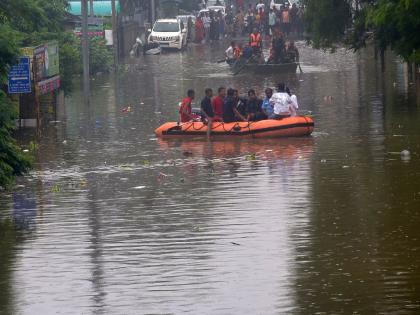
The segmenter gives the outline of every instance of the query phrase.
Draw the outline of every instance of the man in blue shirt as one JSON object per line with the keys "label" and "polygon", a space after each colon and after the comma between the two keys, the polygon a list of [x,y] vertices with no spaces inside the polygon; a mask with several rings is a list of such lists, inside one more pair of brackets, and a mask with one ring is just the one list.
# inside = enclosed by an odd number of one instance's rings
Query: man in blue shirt
{"label": "man in blue shirt", "polygon": [[272,97],[273,91],[271,88],[266,88],[265,93],[266,96],[262,104],[262,109],[266,116],[269,117],[273,114],[273,107],[269,102],[270,98]]}

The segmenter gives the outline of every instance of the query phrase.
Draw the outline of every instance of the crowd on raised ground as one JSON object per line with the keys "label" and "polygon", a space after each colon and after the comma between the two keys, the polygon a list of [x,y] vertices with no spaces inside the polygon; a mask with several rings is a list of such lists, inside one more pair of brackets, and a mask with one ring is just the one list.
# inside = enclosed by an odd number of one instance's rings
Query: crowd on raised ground
{"label": "crowd on raised ground", "polygon": [[244,6],[244,0],[237,0],[236,4],[237,11],[236,15],[230,7],[225,8],[227,11],[225,16],[219,11],[211,11],[201,12],[197,18],[195,25],[195,36],[194,40],[197,44],[207,40],[217,40],[227,36],[231,37],[247,35],[251,34],[256,27],[260,34],[268,36],[280,32],[287,36],[294,34],[298,36],[302,36],[304,23],[304,5],[297,6],[295,3],[290,7],[286,4],[279,6],[275,5],[270,8],[265,5],[262,0],[254,5],[250,3],[246,9]]}
{"label": "crowd on raised ground", "polygon": [[217,95],[213,97],[213,91],[210,87],[204,90],[205,95],[201,102],[201,115],[192,112],[192,103],[195,98],[195,90],[188,90],[187,95],[182,101],[179,109],[180,119],[181,123],[200,120],[205,123],[219,122],[223,122],[227,123],[241,121],[255,121],[267,119],[280,119],[297,115],[298,104],[296,96],[292,94],[287,86],[283,83],[278,83],[276,92],[271,88],[265,88],[265,97],[262,99],[258,97],[254,89],[249,90],[246,97],[240,96],[238,90],[231,88],[219,87],[217,91]]}

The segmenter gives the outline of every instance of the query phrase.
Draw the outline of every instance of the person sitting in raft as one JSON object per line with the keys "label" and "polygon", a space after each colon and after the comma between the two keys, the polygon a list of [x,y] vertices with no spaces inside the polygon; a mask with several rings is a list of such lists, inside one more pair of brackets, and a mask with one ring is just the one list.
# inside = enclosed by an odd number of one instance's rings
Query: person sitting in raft
{"label": "person sitting in raft", "polygon": [[236,99],[234,98],[235,92],[236,91],[230,88],[229,88],[227,92],[227,96],[225,100],[224,99],[223,110],[223,120],[226,124],[227,123],[238,121],[246,121],[246,118],[240,114],[236,107]]}
{"label": "person sitting in raft", "polygon": [[268,64],[273,64],[274,62],[274,57],[275,59],[274,53],[274,49],[271,45],[269,52],[269,55],[266,62]]}
{"label": "person sitting in raft", "polygon": [[213,92],[211,88],[207,88],[205,91],[205,96],[201,102],[202,122],[211,124],[214,118],[214,114],[211,102],[211,99],[213,95]]}
{"label": "person sitting in raft", "polygon": [[262,109],[262,100],[258,99],[256,95],[255,90],[252,89],[248,91],[248,100],[246,104],[246,108],[247,118],[248,121],[255,121],[267,119],[267,117],[264,113]]}
{"label": "person sitting in raft", "polygon": [[235,61],[240,59],[242,56],[242,45],[241,43],[237,43],[239,44],[235,47],[234,52],[234,57]]}
{"label": "person sitting in raft", "polygon": [[252,48],[248,45],[246,45],[243,49],[242,54],[242,58],[246,60],[248,60],[253,57],[253,52]]}
{"label": "person sitting in raft", "polygon": [[276,64],[283,63],[285,58],[285,43],[283,34],[279,31],[276,31],[275,35],[273,37],[272,44],[273,54],[273,58],[272,63]]}
{"label": "person sitting in raft", "polygon": [[225,52],[226,63],[227,62],[229,64],[233,64],[236,60],[235,56],[235,52],[236,46],[235,48],[235,43],[236,42],[232,41],[230,46],[229,46]]}
{"label": "person sitting in raft", "polygon": [[240,115],[245,118],[247,116],[246,113],[246,99],[240,97],[239,94],[238,89],[237,91],[235,88],[234,93],[235,106]]}
{"label": "person sitting in raft", "polygon": [[255,55],[259,54],[262,50],[262,37],[257,28],[254,28],[253,31],[254,32],[250,34],[249,40],[249,44],[253,50],[253,52]]}
{"label": "person sitting in raft", "polygon": [[180,118],[180,122],[182,123],[190,121],[199,117],[195,116],[197,115],[192,114],[192,108],[191,104],[195,97],[195,91],[191,89],[187,91],[187,97],[182,100],[179,110]]}
{"label": "person sitting in raft", "polygon": [[279,83],[277,88],[277,92],[272,95],[269,102],[273,107],[273,114],[268,118],[273,119],[281,119],[283,118],[290,117],[293,109],[290,108],[294,105],[292,105],[292,101],[290,97],[287,93],[285,89],[286,88],[284,83]]}
{"label": "person sitting in raft", "polygon": [[214,116],[213,122],[214,121],[222,121],[223,111],[223,106],[224,100],[226,96],[226,91],[225,87],[219,87],[218,90],[218,95],[213,98],[211,103],[212,105]]}
{"label": "person sitting in raft", "polygon": [[273,93],[273,89],[269,88],[267,88],[265,89],[265,93],[266,97],[264,99],[262,103],[262,110],[267,117],[271,117],[273,113],[273,107],[271,103],[270,105],[270,98],[272,97]]}
{"label": "person sitting in raft", "polygon": [[292,111],[291,112],[291,116],[297,116],[298,104],[297,100],[297,96],[294,94],[292,94],[289,88],[290,87],[286,87],[286,91],[290,97],[292,101],[292,105],[291,107]]}
{"label": "person sitting in raft", "polygon": [[294,43],[294,41],[290,41],[287,46],[286,53],[286,58],[287,62],[299,62],[299,52],[297,48]]}

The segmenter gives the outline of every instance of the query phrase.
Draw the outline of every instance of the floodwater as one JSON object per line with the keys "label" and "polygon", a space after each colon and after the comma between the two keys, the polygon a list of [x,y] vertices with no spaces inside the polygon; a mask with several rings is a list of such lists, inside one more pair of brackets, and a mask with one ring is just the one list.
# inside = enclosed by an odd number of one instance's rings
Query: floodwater
{"label": "floodwater", "polygon": [[[313,50],[300,43],[303,74],[260,76],[243,73],[233,77],[226,66],[215,62],[223,56],[224,44],[215,43],[211,46],[192,46],[185,52],[142,57],[128,62],[117,76],[98,76],[92,82],[91,106],[86,108],[79,88],[66,101],[66,120],[48,125],[42,132],[34,169],[29,176],[19,179],[15,189],[0,194],[0,313],[5,314],[332,314],[419,314],[420,307],[420,113],[402,65],[390,55],[384,73],[371,57],[372,51],[355,54],[340,49],[334,54]],[[317,123],[312,137],[269,140],[238,140],[208,141],[200,139],[158,140],[152,131],[164,121],[177,119],[177,105],[188,88],[195,88],[200,99],[206,87],[230,86],[245,91],[252,87],[259,93],[279,81],[285,81],[298,96],[302,113],[311,113]],[[21,140],[24,145],[37,137],[27,130]],[[401,150],[408,150],[411,154],[401,156]],[[129,105],[131,112],[121,111]]]}

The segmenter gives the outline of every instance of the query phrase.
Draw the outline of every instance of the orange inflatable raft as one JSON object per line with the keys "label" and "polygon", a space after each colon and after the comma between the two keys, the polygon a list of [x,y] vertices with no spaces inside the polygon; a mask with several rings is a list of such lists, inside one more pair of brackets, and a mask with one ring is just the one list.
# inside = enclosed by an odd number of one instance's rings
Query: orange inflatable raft
{"label": "orange inflatable raft", "polygon": [[[270,119],[253,122],[235,122],[229,123],[217,122],[213,122],[211,132],[211,136],[219,136],[258,137],[264,138],[283,137],[304,136],[309,135],[312,133],[314,126],[314,122],[311,117],[303,116],[295,116],[277,120]],[[192,121],[187,123],[168,122],[162,125],[154,131],[157,137],[201,136],[207,136],[207,125],[201,122]]]}

